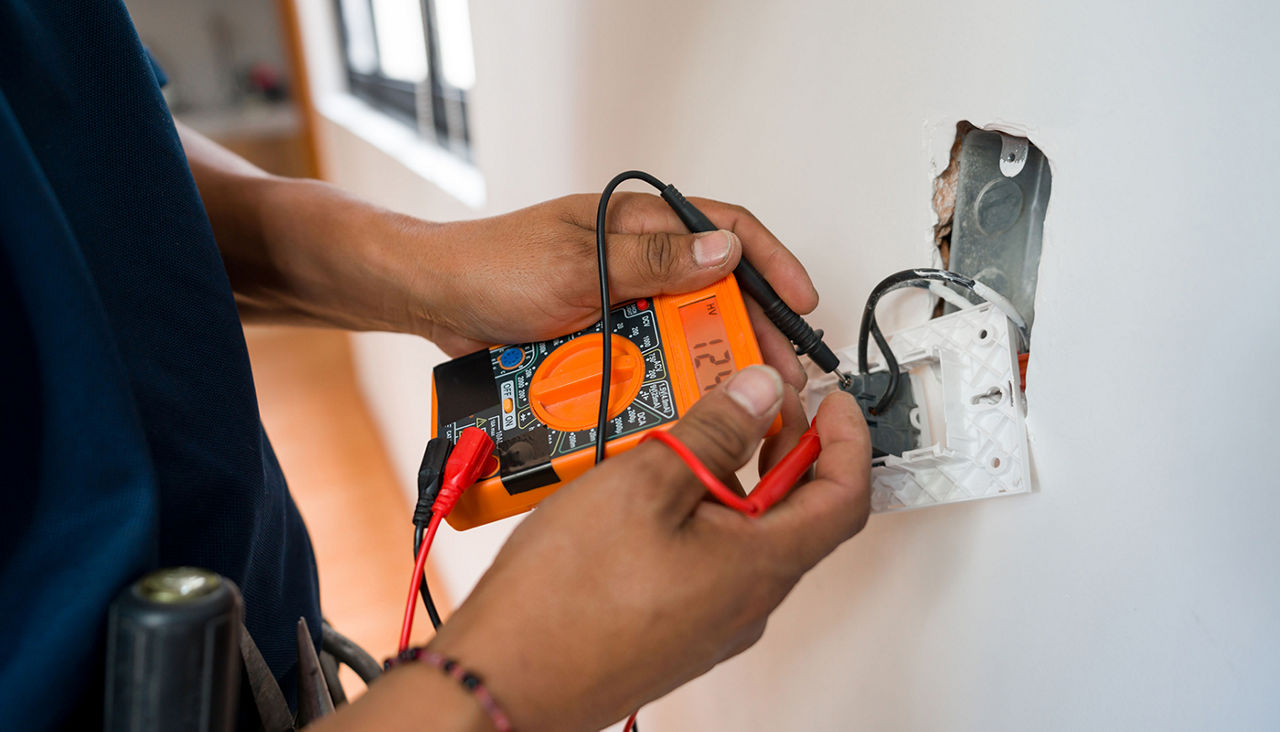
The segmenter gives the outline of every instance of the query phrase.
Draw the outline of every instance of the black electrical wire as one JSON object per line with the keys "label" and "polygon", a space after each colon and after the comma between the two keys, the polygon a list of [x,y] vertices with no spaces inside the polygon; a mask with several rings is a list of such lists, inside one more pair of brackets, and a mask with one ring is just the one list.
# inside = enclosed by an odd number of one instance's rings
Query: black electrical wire
{"label": "black electrical wire", "polygon": [[[898,390],[901,376],[898,362],[876,322],[873,317],[870,327],[871,335],[875,341],[884,359],[889,378],[885,393],[877,403],[869,411],[874,415],[878,415],[891,404]],[[861,372],[866,374],[866,368],[860,367]]]}
{"label": "black electrical wire", "polygon": [[[419,578],[419,593],[434,629],[438,630],[442,623],[441,619],[430,592],[425,574]],[[425,530],[423,526],[415,526],[413,549],[413,556],[416,558],[421,546]]]}
{"label": "black electrical wire", "polygon": [[915,281],[933,279],[953,283],[972,291],[974,287],[973,280],[945,270],[916,269],[900,271],[885,278],[873,288],[864,307],[858,343],[858,370],[864,375],[868,373],[868,344],[869,336],[874,339],[886,363],[889,379],[885,392],[870,410],[872,414],[879,414],[889,407],[896,396],[900,381],[900,370],[896,358],[879,328],[875,318],[875,309],[879,301],[886,293]]}
{"label": "black electrical wire", "polygon": [[[888,276],[874,287],[865,305],[861,323],[858,345],[858,370],[864,375],[868,373],[868,343],[869,337],[874,339],[885,361],[890,377],[885,392],[875,406],[870,409],[872,414],[881,413],[891,404],[897,393],[900,383],[899,365],[875,319],[875,309],[880,299],[890,291],[931,281],[937,281],[963,288],[980,298],[984,297],[977,292],[978,283],[973,279],[948,270],[923,268],[900,271]],[[1023,324],[1016,324],[1025,344],[1029,341],[1029,334]]]}
{"label": "black electrical wire", "polygon": [[601,299],[601,329],[603,340],[603,356],[602,377],[595,452],[595,464],[602,462],[605,455],[605,432],[607,427],[612,366],[611,339],[611,299],[609,289],[606,247],[606,215],[609,200],[616,187],[627,180],[640,179],[660,191],[668,187],[653,175],[637,170],[630,170],[619,174],[610,181],[602,193],[598,206],[596,224],[596,237]]}

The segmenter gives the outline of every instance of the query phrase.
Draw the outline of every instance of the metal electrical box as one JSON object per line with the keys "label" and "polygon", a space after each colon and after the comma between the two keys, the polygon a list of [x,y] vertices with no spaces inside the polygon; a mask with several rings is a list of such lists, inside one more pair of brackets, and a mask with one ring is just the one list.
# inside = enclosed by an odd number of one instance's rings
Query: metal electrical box
{"label": "metal electrical box", "polygon": [[1035,297],[1045,215],[1051,187],[1049,163],[1041,151],[1027,139],[992,131],[974,130],[967,134],[961,144],[948,269],[981,281],[1010,299],[1029,326],[1033,325]]}

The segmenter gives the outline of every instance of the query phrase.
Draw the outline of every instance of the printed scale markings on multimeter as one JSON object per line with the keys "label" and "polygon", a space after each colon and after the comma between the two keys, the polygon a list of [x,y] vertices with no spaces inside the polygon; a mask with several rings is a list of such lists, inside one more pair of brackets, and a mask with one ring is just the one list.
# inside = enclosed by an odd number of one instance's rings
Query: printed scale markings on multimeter
{"label": "printed scale markings on multimeter", "polygon": [[[476,415],[484,418],[483,428],[500,444],[513,443],[545,426],[550,455],[567,454],[587,445],[594,445],[596,432],[593,416],[591,428],[577,430],[558,430],[538,418],[530,401],[530,386],[535,374],[550,355],[572,340],[600,332],[600,325],[550,341],[493,348],[488,351],[501,400],[493,415]],[[606,440],[646,427],[671,421],[676,417],[661,338],[654,315],[644,300],[644,310],[636,302],[614,311],[616,320],[612,327],[613,334],[627,339],[643,358],[644,373],[638,393],[623,412],[610,420]],[[452,441],[463,428],[477,423],[464,419],[445,427],[442,434]],[[508,488],[517,492],[540,486],[532,485],[520,486],[518,480],[508,480]],[[519,466],[530,462],[523,459],[503,472],[515,476]],[[598,395],[599,368],[589,377],[597,382],[596,399]]]}
{"label": "printed scale markings on multimeter", "polygon": [[[457,528],[471,527],[527,510],[561,484],[590,468],[598,415],[602,340],[599,322],[591,327],[550,341],[493,347],[437,366],[433,388],[436,435],[454,441],[463,429],[477,425],[495,439],[500,468],[466,494],[449,520]],[[610,454],[633,447],[648,430],[674,422],[699,397],[732,375],[739,367],[760,362],[759,352],[735,280],[729,278],[695,293],[636,301],[613,309],[613,369],[606,441]]]}

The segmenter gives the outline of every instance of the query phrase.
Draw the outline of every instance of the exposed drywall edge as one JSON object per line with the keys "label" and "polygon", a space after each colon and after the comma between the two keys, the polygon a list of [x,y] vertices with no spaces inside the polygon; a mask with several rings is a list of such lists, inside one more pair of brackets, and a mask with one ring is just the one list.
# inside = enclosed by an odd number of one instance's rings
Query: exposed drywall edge
{"label": "exposed drywall edge", "polygon": [[[958,179],[959,155],[963,139],[975,127],[967,120],[962,120],[955,123],[955,131],[947,155],[947,164],[933,177],[932,192],[930,203],[934,215],[933,238],[933,259],[936,265],[942,268],[948,268],[951,234],[953,229],[955,200]],[[940,300],[934,309],[933,318],[942,315],[942,304]]]}

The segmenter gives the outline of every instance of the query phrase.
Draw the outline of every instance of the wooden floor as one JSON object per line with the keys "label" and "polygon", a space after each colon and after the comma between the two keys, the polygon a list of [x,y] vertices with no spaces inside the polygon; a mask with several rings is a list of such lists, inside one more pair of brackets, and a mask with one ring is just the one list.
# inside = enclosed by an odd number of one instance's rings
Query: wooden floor
{"label": "wooden floor", "polygon": [[[312,538],[319,569],[322,609],[329,622],[381,660],[394,652],[412,568],[411,505],[396,480],[373,421],[357,387],[349,339],[346,333],[314,329],[253,327],[245,329],[263,421]],[[430,637],[430,624],[419,606],[415,627],[415,644]],[[363,690],[355,675],[344,669],[343,683],[351,697]]]}

